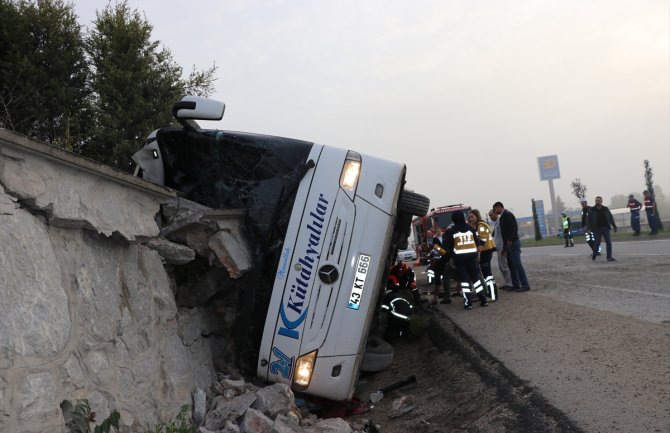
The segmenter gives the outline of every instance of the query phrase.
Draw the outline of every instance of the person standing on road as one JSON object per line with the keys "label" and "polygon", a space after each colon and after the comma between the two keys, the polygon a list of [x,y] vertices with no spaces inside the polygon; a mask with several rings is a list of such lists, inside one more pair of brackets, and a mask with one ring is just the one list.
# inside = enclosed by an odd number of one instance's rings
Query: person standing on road
{"label": "person standing on road", "polygon": [[498,267],[503,276],[505,283],[500,289],[507,290],[513,287],[510,270],[508,266],[506,257],[502,253],[504,245],[502,238],[501,231],[499,227],[499,216],[491,209],[488,213],[490,220],[491,218],[493,229],[494,241],[496,245],[496,252],[498,260]]}
{"label": "person standing on road", "polygon": [[440,228],[436,232],[440,235],[433,238],[433,250],[431,253],[431,259],[428,271],[428,282],[434,284],[433,294],[433,298],[431,302],[433,305],[438,303],[442,289],[444,287],[443,303],[451,303],[449,286],[450,280],[450,268],[448,264],[450,257],[449,252],[444,249],[445,242],[444,239],[444,233]]}
{"label": "person standing on road", "polygon": [[570,216],[569,218],[565,212],[561,212],[562,218],[562,225],[565,242],[565,247],[574,247],[574,242],[573,244],[571,229],[572,231]]}
{"label": "person standing on road", "polygon": [[656,204],[654,199],[651,195],[648,190],[643,191],[645,210],[650,230],[649,235],[654,236],[657,234],[658,230],[656,218]]}
{"label": "person standing on road", "polygon": [[[433,267],[431,263],[431,271],[435,277],[434,282],[433,300],[432,304],[437,304],[440,297],[440,292],[442,292],[442,304],[451,304],[451,279],[453,278],[455,270],[451,263],[452,254],[443,248],[441,255],[435,262]],[[440,244],[442,246],[446,246],[446,237],[450,234],[451,227],[447,227],[442,233]]]}
{"label": "person standing on road", "polygon": [[480,301],[480,306],[485,307],[488,303],[476,266],[478,238],[475,229],[465,222],[465,217],[462,212],[458,211],[452,215],[453,226],[448,237],[445,239],[447,244],[447,251],[453,254],[454,260],[459,277],[462,294],[464,298],[464,309],[472,309],[472,290]]}
{"label": "person standing on road", "polygon": [[486,288],[486,295],[493,301],[497,301],[497,286],[494,278],[492,274],[491,261],[493,253],[496,249],[495,242],[493,238],[493,230],[486,222],[482,220],[481,215],[478,209],[471,209],[468,213],[468,224],[475,228],[479,239],[477,250],[479,254],[479,264]]}
{"label": "person standing on road", "polygon": [[438,251],[441,256],[444,252],[442,241],[442,229],[438,227],[438,228],[435,229],[435,233],[432,239],[433,247],[434,250],[438,250]]}
{"label": "person standing on road", "polygon": [[503,203],[499,201],[493,204],[493,209],[499,216],[500,221],[499,225],[504,243],[502,253],[507,257],[513,283],[513,289],[517,292],[523,292],[531,290],[521,259],[521,245],[518,234],[518,225],[514,214],[504,208]]}
{"label": "person standing on road", "polygon": [[[584,197],[581,201],[582,208],[581,225],[584,230],[585,237],[588,244],[590,248],[592,253],[597,250],[594,249],[595,243],[595,238],[593,233],[588,227],[588,216],[590,208],[588,205],[587,201]],[[597,251],[596,255],[600,255],[600,251]]]}
{"label": "person standing on road", "polygon": [[640,215],[641,203],[635,198],[633,194],[630,194],[628,200],[627,207],[629,208],[631,217],[631,227],[633,230],[633,236],[639,236],[641,231],[640,220]]}
{"label": "person standing on road", "polygon": [[594,232],[595,238],[594,250],[592,254],[592,260],[595,261],[601,240],[604,236],[606,244],[606,255],[608,263],[616,260],[612,257],[612,246],[610,232],[610,227],[616,232],[617,228],[612,215],[608,207],[602,205],[602,197],[598,196],[595,199],[595,206],[591,207],[588,216],[588,228]]}

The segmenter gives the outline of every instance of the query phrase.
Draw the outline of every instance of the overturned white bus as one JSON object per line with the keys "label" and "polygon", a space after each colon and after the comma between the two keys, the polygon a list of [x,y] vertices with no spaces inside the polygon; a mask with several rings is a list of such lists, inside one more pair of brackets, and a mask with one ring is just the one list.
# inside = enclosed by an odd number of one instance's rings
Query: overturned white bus
{"label": "overturned white bus", "polygon": [[194,120],[221,120],[225,105],[216,101],[190,96],[175,104],[174,115],[182,124],[182,128],[163,128],[153,132],[145,148],[153,156],[140,161],[143,177],[182,192],[185,198],[213,208],[245,208],[246,227],[252,240],[253,272],[249,273],[240,294],[236,324],[239,350],[246,356],[258,376],[268,381],[287,383],[296,391],[336,400],[344,400],[352,396],[372,319],[379,307],[378,298],[397,250],[406,248],[412,216],[426,214],[430,203],[426,197],[404,189],[406,168],[403,164],[347,150],[299,140],[239,132],[201,129]]}

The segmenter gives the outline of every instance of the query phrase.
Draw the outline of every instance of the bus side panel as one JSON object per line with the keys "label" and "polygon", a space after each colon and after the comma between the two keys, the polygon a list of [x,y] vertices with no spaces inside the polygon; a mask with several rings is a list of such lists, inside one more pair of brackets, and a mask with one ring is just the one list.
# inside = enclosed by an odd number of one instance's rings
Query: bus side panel
{"label": "bus side panel", "polygon": [[[336,306],[324,344],[319,350],[314,374],[307,392],[326,397],[335,400],[341,400],[350,398],[354,388],[368,333],[375,311],[377,298],[384,285],[382,280],[393,227],[393,218],[371,206],[361,212],[360,203],[357,207],[356,227],[347,260],[349,264],[342,279],[343,283],[336,300]],[[369,274],[362,288],[362,295],[355,308],[351,308],[352,292],[357,284],[356,278],[361,255],[371,257],[365,272]]]}
{"label": "bus side panel", "polygon": [[346,153],[344,149],[328,148],[328,152],[321,152],[314,168],[312,177],[301,182],[284,243],[284,251],[278,267],[261,343],[257,373],[260,377],[270,381],[292,383],[294,363],[301,354],[300,347],[311,308],[310,303],[316,296],[314,288],[321,257],[328,245],[326,228],[329,224],[336,196],[339,190],[339,180]]}

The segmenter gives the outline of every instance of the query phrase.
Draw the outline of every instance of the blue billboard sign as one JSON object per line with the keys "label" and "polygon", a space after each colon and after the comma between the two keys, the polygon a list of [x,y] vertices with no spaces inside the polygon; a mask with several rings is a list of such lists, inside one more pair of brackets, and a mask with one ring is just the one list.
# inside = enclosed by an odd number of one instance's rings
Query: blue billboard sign
{"label": "blue billboard sign", "polygon": [[540,174],[540,180],[560,179],[560,173],[557,155],[552,155],[548,156],[538,157],[538,161]]}
{"label": "blue billboard sign", "polygon": [[548,235],[547,230],[546,220],[544,206],[542,200],[535,200],[535,207],[539,229],[539,230],[543,237],[545,237]]}

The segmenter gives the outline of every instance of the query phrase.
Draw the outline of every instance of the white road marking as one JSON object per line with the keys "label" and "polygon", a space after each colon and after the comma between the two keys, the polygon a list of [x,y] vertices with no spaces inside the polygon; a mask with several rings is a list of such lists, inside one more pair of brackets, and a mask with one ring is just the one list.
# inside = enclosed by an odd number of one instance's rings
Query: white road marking
{"label": "white road marking", "polygon": [[[670,256],[670,254],[662,253],[642,253],[630,254],[618,253],[615,255],[620,256],[629,256],[633,257],[638,256]],[[556,257],[577,256],[589,256],[592,254],[569,253],[566,253],[562,254],[548,254],[548,256]]]}
{"label": "white road marking", "polygon": [[[621,288],[584,283],[577,283],[583,286],[600,289],[612,290],[629,293],[645,295],[649,295],[661,297],[666,298],[670,298],[670,294],[661,293]],[[531,279],[558,283],[566,285],[574,285],[574,282],[564,281],[552,279],[548,279],[539,277],[534,277]]]}

